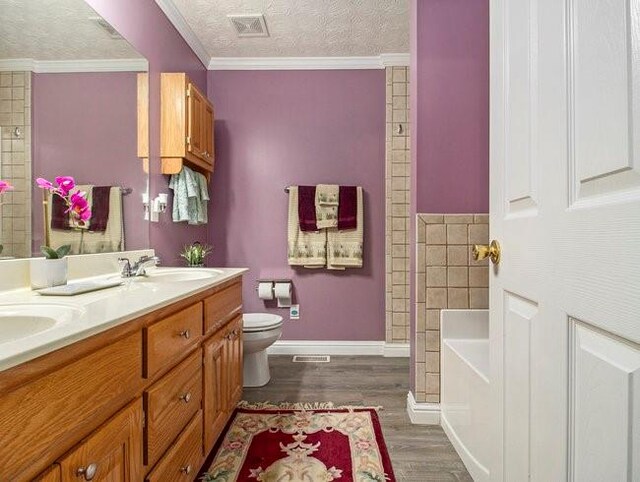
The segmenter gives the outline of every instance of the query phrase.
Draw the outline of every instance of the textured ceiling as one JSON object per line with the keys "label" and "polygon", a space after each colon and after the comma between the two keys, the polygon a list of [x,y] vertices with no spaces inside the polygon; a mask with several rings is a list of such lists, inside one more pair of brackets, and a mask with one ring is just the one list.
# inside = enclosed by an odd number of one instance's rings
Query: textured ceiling
{"label": "textured ceiling", "polygon": [[124,39],[114,40],[105,31],[89,18],[98,16],[84,0],[0,0],[0,59],[68,60],[109,59],[130,59],[142,57]]}
{"label": "textured ceiling", "polygon": [[[172,0],[211,57],[304,57],[327,56],[375,56],[385,53],[405,53],[409,51],[409,13],[408,0]],[[226,15],[264,13],[270,37],[265,38],[238,38]]]}

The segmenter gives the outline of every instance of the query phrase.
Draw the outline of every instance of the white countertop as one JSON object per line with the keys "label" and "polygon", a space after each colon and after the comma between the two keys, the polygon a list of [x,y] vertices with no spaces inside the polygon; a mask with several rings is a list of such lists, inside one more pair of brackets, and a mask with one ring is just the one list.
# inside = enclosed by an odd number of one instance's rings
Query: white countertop
{"label": "white countertop", "polygon": [[[59,297],[43,296],[29,289],[22,289],[0,292],[0,316],[3,310],[10,310],[12,306],[54,305],[73,308],[73,314],[44,330],[28,336],[4,342],[0,341],[0,372],[106,330],[221,284],[248,271],[246,268],[197,268],[201,272],[208,272],[215,276],[209,278],[168,282],[151,282],[134,278],[124,280],[123,285],[89,293],[68,297]],[[119,274],[112,274],[72,281],[76,282],[89,280],[112,279]],[[180,268],[152,268],[149,273],[175,272]],[[3,327],[0,319],[0,333],[9,327]]]}

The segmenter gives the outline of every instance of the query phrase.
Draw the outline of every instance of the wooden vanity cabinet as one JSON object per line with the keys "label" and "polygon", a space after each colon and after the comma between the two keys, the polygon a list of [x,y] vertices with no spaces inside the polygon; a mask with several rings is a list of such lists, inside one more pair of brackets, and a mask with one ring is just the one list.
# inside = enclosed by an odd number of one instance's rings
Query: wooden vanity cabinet
{"label": "wooden vanity cabinet", "polygon": [[167,174],[179,173],[185,160],[200,171],[212,173],[214,164],[214,139],[213,135],[214,117],[214,111],[213,106],[206,97],[189,78],[185,73],[162,73],[161,78],[161,145],[162,173]]}
{"label": "wooden vanity cabinet", "polygon": [[132,482],[141,480],[143,472],[142,456],[143,436],[143,418],[142,401],[138,399],[118,413],[59,461],[63,482],[69,482],[81,480],[90,480],[94,482],[109,482],[113,481]]}
{"label": "wooden vanity cabinet", "polygon": [[84,480],[119,482],[192,481],[227,423],[242,393],[242,299],[241,278],[237,277],[218,286],[13,368],[0,372],[0,481],[78,482]]}

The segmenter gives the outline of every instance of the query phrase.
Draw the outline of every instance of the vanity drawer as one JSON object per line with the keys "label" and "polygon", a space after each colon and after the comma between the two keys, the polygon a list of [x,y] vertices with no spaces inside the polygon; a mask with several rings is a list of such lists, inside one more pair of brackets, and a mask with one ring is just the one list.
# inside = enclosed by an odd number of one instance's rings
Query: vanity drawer
{"label": "vanity drawer", "polygon": [[146,482],[184,481],[189,482],[194,480],[203,461],[202,440],[202,413],[200,410],[191,421],[175,443],[146,478]]}
{"label": "vanity drawer", "polygon": [[151,378],[159,372],[171,366],[192,349],[199,345],[202,335],[203,304],[200,302],[151,325],[145,329],[146,339],[146,355],[145,378]]}
{"label": "vanity drawer", "polygon": [[142,367],[142,332],[136,332],[14,390],[0,394],[0,429],[2,442],[0,446],[0,481],[16,481],[29,480],[48,467],[61,455],[107,420],[117,408],[132,400],[142,387],[141,371]]}
{"label": "vanity drawer", "polygon": [[145,460],[147,465],[153,465],[187,424],[196,412],[200,409],[202,396],[202,350],[199,349],[149,388],[144,394],[147,417],[146,432]]}
{"label": "vanity drawer", "polygon": [[222,327],[225,322],[232,316],[240,312],[242,307],[242,283],[238,282],[206,299],[204,302],[204,314],[205,318],[204,325],[204,330],[206,334],[217,330]]}

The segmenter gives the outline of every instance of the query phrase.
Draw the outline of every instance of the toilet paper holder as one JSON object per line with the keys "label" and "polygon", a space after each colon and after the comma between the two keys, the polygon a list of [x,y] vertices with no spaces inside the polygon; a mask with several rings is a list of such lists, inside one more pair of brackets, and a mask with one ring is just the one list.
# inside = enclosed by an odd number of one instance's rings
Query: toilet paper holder
{"label": "toilet paper holder", "polygon": [[[292,294],[293,284],[291,279],[258,279],[256,289],[259,293],[259,297],[263,300],[271,300],[276,299],[278,308],[289,308],[292,304]],[[284,288],[285,292],[283,293],[281,288],[277,285],[288,285]],[[266,291],[261,291],[261,287],[265,290]],[[279,294],[278,292],[279,287],[281,292]],[[269,285],[267,287],[263,285]]]}
{"label": "toilet paper holder", "polygon": [[274,288],[276,283],[289,283],[293,284],[292,280],[290,279],[257,279],[256,282],[255,290],[257,291],[260,283],[272,283],[272,284]]}

